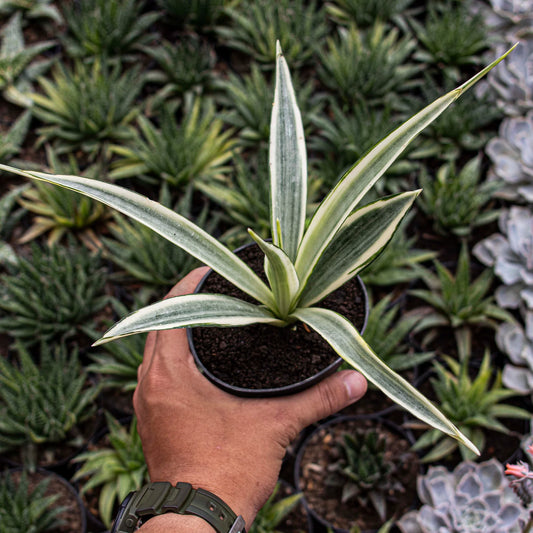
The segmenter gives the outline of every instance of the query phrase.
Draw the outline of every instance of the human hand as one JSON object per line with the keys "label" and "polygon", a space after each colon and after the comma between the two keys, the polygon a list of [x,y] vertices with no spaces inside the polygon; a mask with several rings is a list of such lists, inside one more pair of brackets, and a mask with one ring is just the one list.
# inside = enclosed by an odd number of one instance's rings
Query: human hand
{"label": "human hand", "polygon": [[[359,373],[350,370],[335,373],[315,386],[295,395],[264,399],[241,398],[222,391],[200,374],[189,350],[185,328],[149,333],[146,343],[143,362],[138,369],[138,384],[133,401],[138,420],[138,427],[150,475],[151,481],[187,482],[212,492],[226,502],[236,514],[241,514],[249,527],[258,511],[274,489],[287,446],[294,440],[302,429],[316,421],[332,414],[361,398],[366,391],[366,381]],[[208,269],[200,268],[191,272],[170,291],[167,297],[192,293]],[[148,521],[146,526],[155,522],[155,518]]]}

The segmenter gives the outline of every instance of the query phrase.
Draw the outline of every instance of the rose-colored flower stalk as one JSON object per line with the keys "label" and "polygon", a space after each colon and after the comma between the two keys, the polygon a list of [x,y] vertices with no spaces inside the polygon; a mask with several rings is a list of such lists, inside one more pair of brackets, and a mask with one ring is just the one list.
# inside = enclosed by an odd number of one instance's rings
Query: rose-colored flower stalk
{"label": "rose-colored flower stalk", "polygon": [[[511,480],[510,485],[518,496],[525,507],[528,508],[533,500],[533,484],[531,480],[533,480],[533,473],[530,469],[528,464],[523,461],[518,461],[517,464],[506,464],[506,469],[504,474],[512,476],[516,479]],[[529,519],[523,530],[523,533],[529,533],[533,526],[533,510],[531,510]],[[533,444],[528,446],[527,450],[533,457]]]}

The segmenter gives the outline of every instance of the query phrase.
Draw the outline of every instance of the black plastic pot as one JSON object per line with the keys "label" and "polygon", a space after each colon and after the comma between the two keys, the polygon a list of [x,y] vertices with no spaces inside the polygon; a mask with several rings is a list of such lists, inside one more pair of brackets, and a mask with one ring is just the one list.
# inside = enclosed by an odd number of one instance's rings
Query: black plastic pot
{"label": "black plastic pot", "polygon": [[[294,484],[297,491],[301,491],[303,495],[302,501],[307,510],[310,520],[309,531],[313,533],[324,533],[328,532],[337,533],[349,533],[349,529],[338,528],[315,510],[309,502],[304,489],[302,480],[303,458],[307,448],[317,435],[325,430],[327,431],[332,425],[340,425],[350,422],[359,421],[363,427],[363,424],[370,424],[382,427],[391,433],[396,435],[407,442],[410,447],[414,441],[410,433],[405,431],[400,427],[383,417],[371,415],[365,416],[341,416],[337,415],[330,418],[320,424],[306,437],[297,454],[294,466]],[[412,486],[413,498],[413,502],[416,501],[416,475],[414,476]],[[355,503],[353,509],[355,516],[365,509]],[[361,533],[376,533],[377,529],[366,529]],[[417,473],[421,472],[417,459],[416,464]],[[418,457],[413,451],[413,455],[418,459]]]}
{"label": "black plastic pot", "polygon": [[[188,328],[187,333],[190,349],[197,365],[201,372],[214,384],[221,389],[234,395],[246,397],[270,397],[287,395],[300,392],[316,384],[337,370],[344,360],[339,357],[325,368],[311,376],[304,377],[297,382],[284,386],[273,388],[249,388],[237,386],[226,382],[218,377],[206,367],[202,360],[202,354],[198,352],[194,340],[192,328]],[[355,279],[358,284],[364,303],[364,321],[360,331],[362,333],[366,325],[368,314],[368,297],[365,286],[360,278],[357,275]],[[205,282],[214,271],[209,270],[197,286],[195,293],[202,292],[202,288]],[[258,247],[254,244],[244,246],[234,251],[237,255],[242,251],[252,246]],[[254,349],[251,345],[250,349]]]}

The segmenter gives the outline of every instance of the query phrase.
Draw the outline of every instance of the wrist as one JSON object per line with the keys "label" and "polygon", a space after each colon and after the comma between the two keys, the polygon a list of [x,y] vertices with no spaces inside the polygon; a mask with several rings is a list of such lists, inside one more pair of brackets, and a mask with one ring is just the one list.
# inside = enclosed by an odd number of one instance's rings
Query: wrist
{"label": "wrist", "polygon": [[143,533],[211,533],[215,532],[214,528],[208,523],[200,517],[188,515],[181,515],[169,513],[163,515],[157,516],[150,519],[138,529]]}

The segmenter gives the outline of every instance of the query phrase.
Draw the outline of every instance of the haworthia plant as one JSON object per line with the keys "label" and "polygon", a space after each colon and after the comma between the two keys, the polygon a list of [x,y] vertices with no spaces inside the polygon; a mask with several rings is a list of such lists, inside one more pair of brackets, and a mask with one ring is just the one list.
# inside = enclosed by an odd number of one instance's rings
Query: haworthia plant
{"label": "haworthia plant", "polygon": [[249,229],[251,236],[265,254],[266,284],[240,259],[207,233],[177,213],[143,196],[115,185],[81,177],[48,174],[0,165],[1,169],[75,190],[105,203],[151,228],[207,265],[258,301],[258,306],[228,296],[199,294],[175,297],[151,305],[129,315],[107,331],[97,344],[140,332],[191,326],[236,326],[263,322],[282,327],[300,320],[321,334],[338,354],[397,403],[428,424],[455,438],[477,453],[476,447],[428,400],[380,360],[349,321],[339,314],[312,306],[354,276],[376,256],[388,242],[419,191],[404,192],[356,209],[358,202],[394,161],[411,140],[463,93],[481,78],[509,53],[512,49],[465,83],[427,106],[377,144],[351,167],[322,202],[305,231],[306,173],[307,160],[300,113],[296,101],[288,68],[278,43],[276,84],[271,123],[270,152],[272,207],[272,243],[265,241]]}

